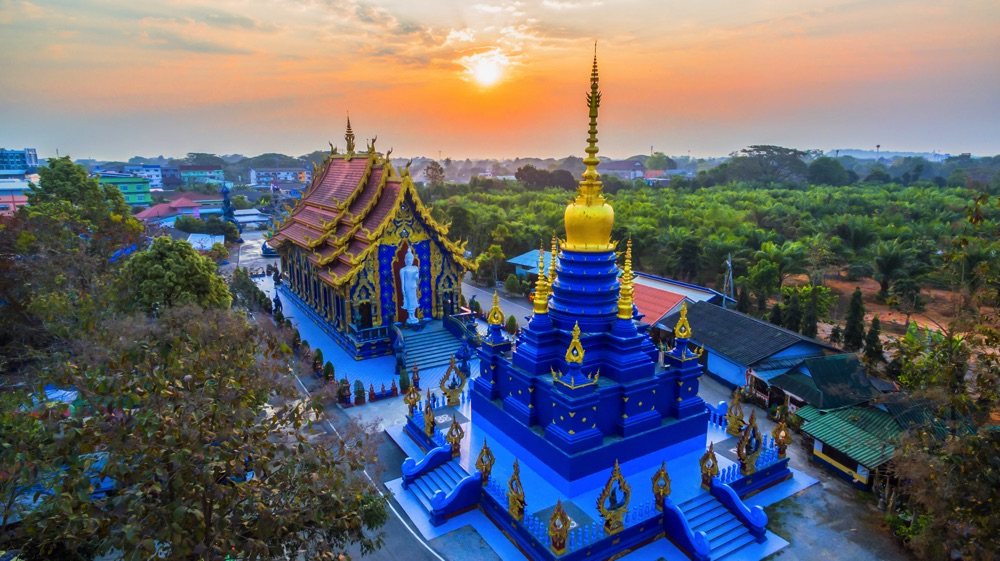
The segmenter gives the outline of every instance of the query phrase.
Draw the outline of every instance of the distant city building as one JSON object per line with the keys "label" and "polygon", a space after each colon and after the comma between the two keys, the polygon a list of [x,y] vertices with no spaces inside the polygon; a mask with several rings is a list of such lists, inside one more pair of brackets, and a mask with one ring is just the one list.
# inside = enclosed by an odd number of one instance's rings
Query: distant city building
{"label": "distant city building", "polygon": [[141,165],[125,165],[123,172],[148,179],[150,184],[150,188],[155,189],[163,189],[163,184],[162,169],[160,165],[145,164]]}
{"label": "distant city building", "polygon": [[601,174],[615,176],[623,180],[644,179],[646,169],[642,162],[634,160],[624,160],[620,161],[601,162],[600,169]]}
{"label": "distant city building", "polygon": [[192,185],[210,183],[224,183],[224,174],[222,168],[216,165],[183,165],[179,167],[180,179],[182,183],[190,186]]}
{"label": "distant city building", "polygon": [[16,150],[0,149],[0,178],[9,178],[22,179],[29,175],[36,174],[39,164],[36,149],[30,148],[26,148],[22,150]]}
{"label": "distant city building", "polygon": [[165,189],[174,189],[184,184],[181,179],[180,170],[178,166],[161,166],[161,171],[163,187]]}
{"label": "distant city building", "polygon": [[12,216],[18,208],[27,204],[27,192],[30,188],[28,181],[21,179],[4,179],[0,178],[0,215]]}
{"label": "distant city building", "polygon": [[274,182],[281,183],[298,183],[305,184],[311,182],[312,175],[310,170],[303,168],[251,168],[249,171],[251,185],[269,185]]}
{"label": "distant city building", "polygon": [[151,184],[149,179],[126,173],[102,172],[97,175],[99,182],[102,186],[111,185],[117,187],[124,197],[127,204],[135,207],[139,206],[143,207],[148,206],[152,203],[152,198],[150,192]]}

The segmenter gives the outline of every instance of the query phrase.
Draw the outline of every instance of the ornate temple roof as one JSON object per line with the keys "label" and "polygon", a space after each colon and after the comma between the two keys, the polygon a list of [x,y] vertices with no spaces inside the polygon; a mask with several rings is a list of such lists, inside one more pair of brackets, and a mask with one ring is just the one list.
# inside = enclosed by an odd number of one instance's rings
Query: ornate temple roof
{"label": "ornate temple roof", "polygon": [[437,239],[462,267],[471,269],[475,266],[464,258],[464,244],[456,244],[446,238],[448,227],[436,222],[422,203],[407,169],[401,175],[392,166],[388,157],[376,153],[373,141],[366,152],[355,153],[353,133],[348,122],[346,139],[348,144],[347,153],[338,153],[334,147],[321,166],[314,171],[313,180],[299,201],[268,243],[276,248],[293,245],[310,252],[308,259],[318,269],[319,277],[329,284],[337,286],[349,281],[363,265],[368,255],[377,245],[377,240],[407,195],[412,199],[416,212],[430,229],[437,234]]}

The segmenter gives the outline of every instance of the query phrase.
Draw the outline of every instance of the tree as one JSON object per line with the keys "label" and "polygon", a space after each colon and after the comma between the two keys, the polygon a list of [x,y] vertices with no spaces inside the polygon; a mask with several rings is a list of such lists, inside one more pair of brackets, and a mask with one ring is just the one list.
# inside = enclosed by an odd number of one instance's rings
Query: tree
{"label": "tree", "polygon": [[518,326],[517,321],[514,315],[510,315],[507,319],[505,327],[506,332],[510,334],[510,335],[514,335],[518,330]]}
{"label": "tree", "polygon": [[[260,311],[270,312],[272,308],[272,302],[265,292],[261,290],[250,276],[246,268],[241,267],[234,270],[228,282],[228,288],[232,298],[232,307],[246,310],[252,313]],[[321,352],[318,348],[315,352],[322,358]]]}
{"label": "tree", "polygon": [[777,265],[770,261],[765,260],[761,260],[748,270],[748,276],[740,279],[748,288],[754,292],[757,302],[757,308],[760,313],[766,311],[767,300],[771,295],[778,290],[779,284],[779,275]]}
{"label": "tree", "polygon": [[813,286],[807,299],[801,327],[801,332],[804,336],[815,339],[818,333],[819,305],[819,297],[820,291],[816,290],[817,286]]}
{"label": "tree", "polygon": [[749,313],[751,304],[750,302],[749,291],[746,287],[739,287],[737,302],[736,306],[736,310],[743,313]]}
{"label": "tree", "polygon": [[837,345],[841,343],[843,339],[843,331],[840,325],[838,324],[832,327],[829,339],[831,343]]}
{"label": "tree", "polygon": [[231,202],[236,210],[244,210],[253,208],[253,205],[248,199],[245,195],[236,195],[231,198]]}
{"label": "tree", "polygon": [[768,317],[768,321],[773,324],[777,326],[783,326],[783,320],[782,305],[777,301],[772,307],[770,313]]}
{"label": "tree", "polygon": [[477,258],[477,264],[480,268],[487,267],[492,267],[493,275],[493,281],[496,282],[498,278],[498,269],[500,264],[505,262],[506,258],[499,244],[491,244],[488,249]]}
{"label": "tree", "polygon": [[39,404],[30,409],[25,405],[33,402],[28,392],[0,391],[0,434],[2,438],[0,449],[0,550],[7,549],[7,527],[28,515],[34,494],[33,488],[45,474],[42,469],[45,463],[44,455],[39,454],[40,449],[51,444],[52,434],[46,426],[48,420],[60,416],[63,411],[54,411],[50,416],[46,400],[40,400]]}
{"label": "tree", "polygon": [[791,294],[789,302],[783,314],[784,326],[788,329],[792,331],[798,332],[801,326],[803,315],[798,292],[796,291]]}
{"label": "tree", "polygon": [[860,288],[856,288],[852,295],[847,313],[845,327],[843,333],[844,348],[849,351],[857,351],[861,349],[864,343],[865,331],[865,321],[864,319],[865,311],[862,294]]}
{"label": "tree", "polygon": [[228,251],[223,243],[217,242],[212,245],[211,249],[207,252],[207,256],[215,262],[218,263],[223,261],[228,258]]}
{"label": "tree", "polygon": [[781,246],[769,241],[763,243],[760,250],[756,252],[757,259],[770,261],[777,267],[778,287],[780,289],[787,277],[794,274],[798,274],[807,272],[804,266],[806,258],[804,246],[800,242],[785,241]]}
{"label": "tree", "polygon": [[835,186],[841,186],[850,184],[850,178],[848,173],[839,160],[829,157],[821,157],[812,161],[808,167],[807,177],[809,182],[813,184],[817,184]]}
{"label": "tree", "polygon": [[445,170],[438,162],[432,161],[427,166],[424,171],[425,176],[431,185],[440,185],[444,183],[445,177]]}
{"label": "tree", "polygon": [[883,299],[888,297],[890,285],[895,282],[909,277],[910,273],[909,265],[914,258],[913,252],[900,244],[898,238],[890,241],[881,241],[877,244],[873,256],[874,274],[873,278],[880,284],[879,297]]}
{"label": "tree", "polygon": [[324,381],[329,382],[335,380],[335,368],[331,361],[327,361],[323,367],[323,377]]}
{"label": "tree", "polygon": [[888,183],[892,180],[891,176],[881,167],[876,167],[866,176],[865,181],[869,183],[883,184]]}
{"label": "tree", "polygon": [[[46,483],[51,492],[26,519],[20,530],[44,559],[60,549],[93,549],[95,557],[117,551],[134,560],[163,556],[168,559],[277,558],[293,550],[308,558],[327,558],[352,542],[365,554],[382,544],[377,530],[387,519],[385,500],[362,471],[377,451],[371,427],[350,426],[342,439],[311,434],[311,419],[323,413],[320,400],[302,400],[286,374],[290,358],[272,335],[227,310],[208,310],[186,307],[168,309],[152,320],[140,314],[99,323],[74,352],[73,360],[59,364],[58,382],[78,389],[81,413],[59,419],[52,445],[46,448],[60,472]],[[94,472],[114,482],[115,492],[100,498],[89,495]]]}
{"label": "tree", "polygon": [[511,273],[506,279],[504,283],[504,289],[510,294],[516,294],[520,292],[521,282],[515,274]]}
{"label": "tree", "polygon": [[808,154],[800,150],[770,145],[753,145],[739,151],[732,157],[729,163],[730,170],[740,179],[751,181],[759,181],[768,183],[786,180],[793,180],[805,176],[808,170],[807,166],[803,159]]}
{"label": "tree", "polygon": [[653,170],[670,170],[677,169],[677,163],[662,152],[655,152],[646,160],[645,165],[646,169]]}
{"label": "tree", "polygon": [[867,333],[864,340],[863,356],[870,365],[886,362],[883,347],[880,336],[880,322],[877,314],[872,319]]}
{"label": "tree", "polygon": [[230,307],[232,298],[222,277],[217,273],[215,264],[209,258],[199,255],[188,242],[163,236],[155,239],[147,250],[134,254],[122,269],[119,281],[122,306],[126,309],[137,308],[148,313],[186,304],[195,304],[205,307]]}

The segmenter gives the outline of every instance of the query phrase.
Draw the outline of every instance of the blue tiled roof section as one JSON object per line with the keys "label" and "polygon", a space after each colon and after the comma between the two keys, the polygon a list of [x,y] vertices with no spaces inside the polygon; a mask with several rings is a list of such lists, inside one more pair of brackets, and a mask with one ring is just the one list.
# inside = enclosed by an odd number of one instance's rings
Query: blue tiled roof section
{"label": "blue tiled roof section", "polygon": [[[529,273],[538,274],[538,266],[539,250],[535,250],[532,250],[508,260],[508,263],[527,268]],[[546,271],[550,267],[551,261],[551,251],[544,251],[544,260]]]}

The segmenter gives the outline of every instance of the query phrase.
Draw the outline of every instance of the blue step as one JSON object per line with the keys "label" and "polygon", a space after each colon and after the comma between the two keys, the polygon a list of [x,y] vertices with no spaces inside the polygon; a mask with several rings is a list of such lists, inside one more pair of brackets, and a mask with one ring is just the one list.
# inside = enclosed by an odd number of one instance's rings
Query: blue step
{"label": "blue step", "polygon": [[711,521],[723,516],[733,516],[723,505],[719,504],[693,517],[688,517],[688,523],[694,531],[700,531],[702,526],[704,526]]}
{"label": "blue step", "polygon": [[754,542],[754,537],[747,532],[740,537],[729,542],[723,546],[712,550],[710,555],[713,561],[718,561],[738,552],[748,545]]}

